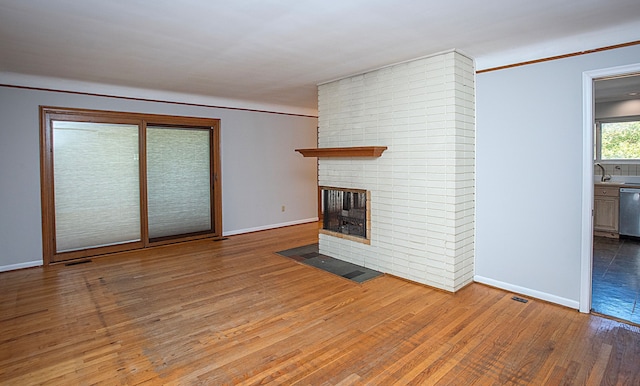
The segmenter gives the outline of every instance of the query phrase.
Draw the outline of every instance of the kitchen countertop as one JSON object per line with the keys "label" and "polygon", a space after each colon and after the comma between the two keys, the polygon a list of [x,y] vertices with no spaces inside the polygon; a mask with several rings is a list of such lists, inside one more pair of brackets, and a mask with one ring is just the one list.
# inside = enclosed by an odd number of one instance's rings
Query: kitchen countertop
{"label": "kitchen countertop", "polygon": [[629,184],[622,182],[602,182],[598,181],[593,183],[595,184],[593,185],[600,186],[620,187],[630,187],[637,186],[639,185],[633,184]]}
{"label": "kitchen countertop", "polygon": [[594,185],[599,186],[624,187],[640,187],[640,176],[619,176],[621,175],[608,176],[611,180],[604,182],[601,181],[601,175],[594,175],[593,182],[594,180]]}

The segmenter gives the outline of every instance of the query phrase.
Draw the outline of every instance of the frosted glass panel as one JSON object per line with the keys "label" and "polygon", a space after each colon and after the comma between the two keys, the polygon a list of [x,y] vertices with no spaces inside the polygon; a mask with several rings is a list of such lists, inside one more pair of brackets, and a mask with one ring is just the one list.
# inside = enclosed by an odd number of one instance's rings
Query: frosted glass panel
{"label": "frosted glass panel", "polygon": [[147,127],[147,182],[149,239],[212,230],[211,229],[210,131],[206,129],[184,129],[157,127]]}
{"label": "frosted glass panel", "polygon": [[53,148],[56,252],[63,252],[141,240],[140,213],[138,133],[138,125],[109,124],[78,122],[53,121]]}

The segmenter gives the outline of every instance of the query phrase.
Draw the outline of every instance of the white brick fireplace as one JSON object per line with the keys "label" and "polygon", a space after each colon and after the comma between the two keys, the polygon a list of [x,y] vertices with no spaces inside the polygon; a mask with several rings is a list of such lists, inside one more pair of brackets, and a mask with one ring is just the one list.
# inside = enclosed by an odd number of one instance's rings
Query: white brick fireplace
{"label": "white brick fireplace", "polygon": [[320,253],[445,290],[455,292],[473,280],[474,242],[474,173],[475,121],[473,60],[453,50],[444,53],[398,64],[325,84],[319,85],[319,124],[318,147],[388,146],[387,150],[378,158],[344,157],[319,158],[319,185],[367,190],[370,194],[371,227],[370,244],[324,234],[319,235]]}

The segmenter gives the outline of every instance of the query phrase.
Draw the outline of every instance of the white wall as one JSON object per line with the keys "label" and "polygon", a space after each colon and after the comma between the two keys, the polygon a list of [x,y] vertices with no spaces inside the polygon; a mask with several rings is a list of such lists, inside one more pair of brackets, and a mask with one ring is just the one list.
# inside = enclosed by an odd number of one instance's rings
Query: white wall
{"label": "white wall", "polygon": [[582,163],[583,131],[582,112],[582,74],[586,71],[640,62],[640,45],[478,74],[476,80],[477,137],[476,142],[476,280],[499,287],[577,308],[580,294],[581,229],[582,185],[591,181],[582,181],[583,169],[593,167]]}
{"label": "white wall", "polygon": [[321,186],[363,189],[371,192],[371,245],[320,233],[320,253],[445,290],[454,292],[473,280],[474,194],[474,80],[473,60],[457,52],[450,52],[398,64],[319,86],[319,147],[342,147],[375,145],[389,147],[380,158],[319,158],[319,182]]}
{"label": "white wall", "polygon": [[[317,142],[317,118],[311,117],[143,101],[6,87],[0,87],[0,271],[41,264],[42,256],[39,151],[39,105],[216,118],[221,118],[221,135],[223,202],[223,233],[226,235],[315,220],[317,216],[317,172],[315,159],[305,159],[295,152],[295,148],[315,147]],[[286,208],[285,212],[280,211],[283,204]]]}

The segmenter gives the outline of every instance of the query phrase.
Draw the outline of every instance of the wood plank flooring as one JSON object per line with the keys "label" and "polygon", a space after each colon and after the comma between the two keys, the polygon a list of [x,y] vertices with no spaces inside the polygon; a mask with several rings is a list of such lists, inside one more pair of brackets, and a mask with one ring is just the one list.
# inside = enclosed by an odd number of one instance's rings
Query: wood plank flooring
{"label": "wood plank flooring", "polygon": [[486,385],[640,385],[640,328],[532,299],[525,304],[511,300],[511,293],[474,283],[454,295],[386,276],[359,284],[296,262],[273,252],[317,242],[317,224],[308,224],[232,237],[223,241],[199,241],[93,259],[91,263],[68,266],[61,265],[0,273],[0,385],[142,384],[147,385],[299,384],[312,385]]}

